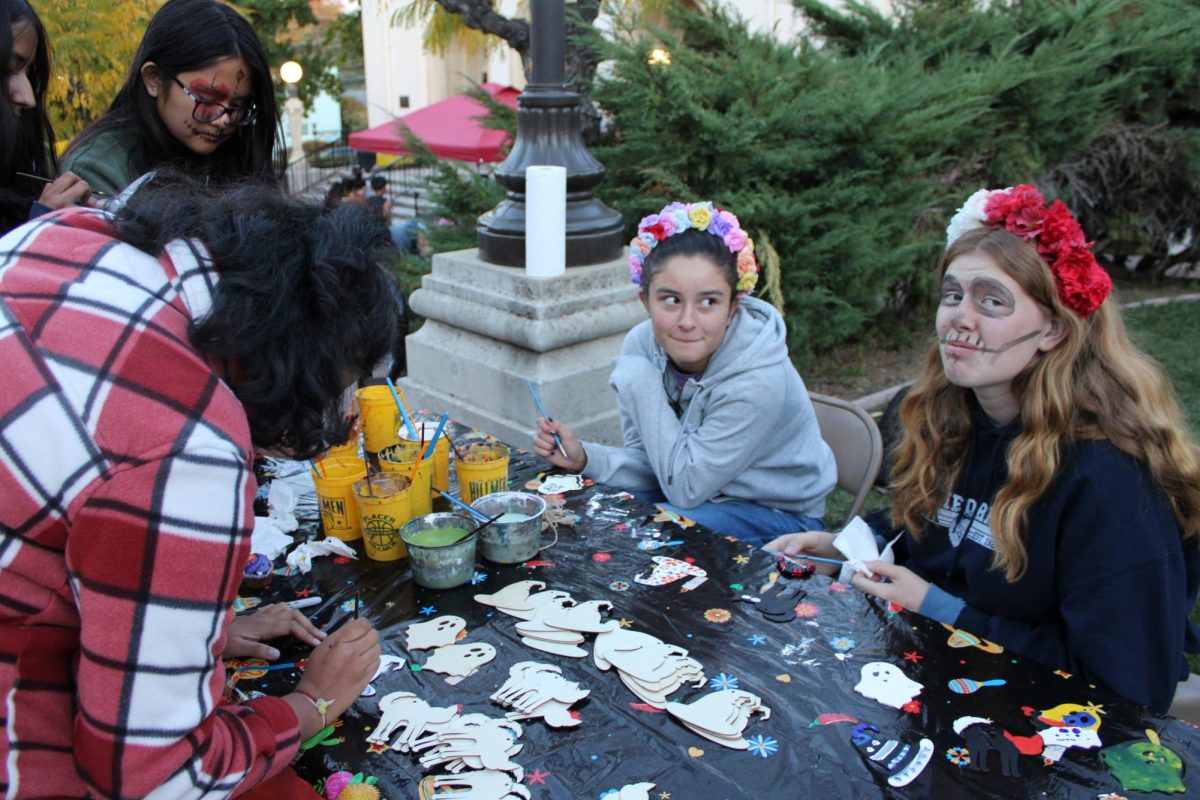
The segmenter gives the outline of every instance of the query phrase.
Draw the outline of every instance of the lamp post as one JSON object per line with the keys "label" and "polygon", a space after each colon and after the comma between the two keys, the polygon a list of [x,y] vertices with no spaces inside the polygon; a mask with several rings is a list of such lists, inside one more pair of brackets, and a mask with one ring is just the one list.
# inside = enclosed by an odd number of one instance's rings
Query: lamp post
{"label": "lamp post", "polygon": [[285,102],[285,111],[288,117],[289,131],[289,136],[291,143],[289,162],[301,161],[305,155],[302,144],[302,122],[304,111],[304,106],[298,95],[297,84],[303,75],[303,70],[300,64],[294,61],[287,61],[282,64],[279,69],[280,76],[287,86],[287,96]]}
{"label": "lamp post", "polygon": [[566,34],[564,0],[531,0],[531,81],[519,97],[518,132],[511,153],[495,171],[496,180],[508,190],[506,199],[478,219],[477,242],[481,257],[490,263],[507,266],[521,266],[525,259],[526,211],[526,169],[531,166],[563,166],[567,170],[565,263],[567,267],[596,264],[620,258],[625,243],[621,216],[593,195],[593,189],[603,180],[606,170],[588,151],[580,135],[581,97],[567,86],[565,78]]}

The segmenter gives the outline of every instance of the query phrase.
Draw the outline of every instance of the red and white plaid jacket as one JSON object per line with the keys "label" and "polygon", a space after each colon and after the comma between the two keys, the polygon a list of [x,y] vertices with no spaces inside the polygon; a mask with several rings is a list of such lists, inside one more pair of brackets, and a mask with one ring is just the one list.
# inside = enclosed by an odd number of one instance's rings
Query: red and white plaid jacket
{"label": "red and white plaid jacket", "polygon": [[217,278],[204,250],[180,241],[156,258],[114,239],[106,217],[90,209],[72,209],[43,217],[0,238],[0,600],[0,795],[7,797],[225,797],[252,786],[283,768],[299,748],[297,719],[285,701],[270,697],[235,706],[218,706],[225,678],[220,657],[249,546],[254,486],[247,414],[213,367],[188,341],[188,324],[208,312]]}

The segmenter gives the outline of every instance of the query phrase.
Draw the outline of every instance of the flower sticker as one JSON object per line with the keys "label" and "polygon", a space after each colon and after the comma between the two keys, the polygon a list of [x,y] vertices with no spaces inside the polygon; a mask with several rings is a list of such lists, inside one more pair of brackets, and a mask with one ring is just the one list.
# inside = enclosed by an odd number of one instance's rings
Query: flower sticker
{"label": "flower sticker", "polygon": [[747,748],[750,753],[764,758],[768,758],[779,750],[779,744],[777,740],[771,737],[760,735],[746,739],[748,746]]}
{"label": "flower sticker", "polygon": [[965,747],[959,746],[949,748],[946,752],[946,756],[949,761],[956,766],[963,767],[968,766],[971,762],[969,752]]}
{"label": "flower sticker", "polygon": [[718,691],[733,690],[739,688],[739,679],[723,672],[709,679],[709,687]]}
{"label": "flower sticker", "polygon": [[714,608],[706,611],[704,615],[706,620],[715,623],[724,623],[729,621],[732,617],[731,613],[727,610],[722,608]]}

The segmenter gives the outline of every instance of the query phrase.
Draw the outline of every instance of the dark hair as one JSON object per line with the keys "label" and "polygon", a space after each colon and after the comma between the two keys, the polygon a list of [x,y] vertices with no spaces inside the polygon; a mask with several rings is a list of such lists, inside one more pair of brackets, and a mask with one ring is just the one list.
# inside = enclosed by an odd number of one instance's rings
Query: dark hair
{"label": "dark hair", "polygon": [[13,28],[22,23],[30,24],[39,42],[27,68],[36,107],[18,112],[12,105],[6,89],[0,92],[0,164],[0,234],[26,221],[31,201],[40,195],[42,183],[17,176],[17,170],[47,177],[56,176],[58,164],[54,151],[54,133],[45,109],[45,99],[50,77],[50,54],[45,28],[31,6],[24,0],[0,0],[0,71],[8,79],[13,50]]}
{"label": "dark hair", "polygon": [[347,179],[347,182],[351,192],[357,191],[366,187],[366,181],[361,173],[355,173],[352,177]]}
{"label": "dark hair", "polygon": [[642,286],[644,291],[649,287],[654,275],[666,260],[676,256],[707,258],[719,269],[731,288],[731,296],[736,296],[736,288],[738,280],[737,263],[737,255],[731,252],[721,239],[709,233],[693,228],[668,237],[657,244],[645,258],[642,269]]}
{"label": "dark hair", "polygon": [[330,185],[324,198],[324,206],[331,207],[339,203],[346,197],[348,190],[348,179],[335,179]]}
{"label": "dark hair", "polygon": [[[251,25],[233,9],[215,0],[168,0],[151,18],[124,83],[106,112],[71,142],[68,154],[110,130],[119,129],[134,131],[137,143],[128,157],[138,175],[166,164],[217,180],[234,180],[248,177],[278,179],[281,173],[273,158],[279,134],[277,112],[269,61],[264,47]],[[146,90],[141,71],[146,62],[154,62],[166,82],[178,74],[201,69],[229,56],[240,58],[249,66],[253,101],[258,109],[255,121],[248,126],[236,128],[231,137],[210,154],[200,157],[173,137],[160,117],[155,99]]]}
{"label": "dark hair", "polygon": [[346,441],[349,431],[340,402],[347,384],[368,374],[394,345],[398,314],[379,255],[391,245],[389,235],[360,207],[342,204],[329,209],[290,197],[271,184],[253,181],[210,190],[186,175],[160,175],[136,191],[117,217],[119,238],[146,252],[157,255],[174,239],[197,239],[206,246],[220,276],[211,311],[192,325],[191,338],[198,350],[225,361],[224,377],[247,410],[253,443],[262,448],[284,448],[297,458],[310,458],[332,443]]}
{"label": "dark hair", "polygon": [[371,177],[370,182],[371,188],[376,191],[384,189],[388,184],[388,179],[382,175],[375,175]]}

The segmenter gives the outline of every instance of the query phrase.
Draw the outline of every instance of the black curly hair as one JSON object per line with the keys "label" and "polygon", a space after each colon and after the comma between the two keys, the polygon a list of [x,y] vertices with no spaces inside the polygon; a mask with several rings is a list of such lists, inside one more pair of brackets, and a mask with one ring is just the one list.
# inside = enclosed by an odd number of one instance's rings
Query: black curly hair
{"label": "black curly hair", "polygon": [[388,233],[360,207],[345,203],[328,209],[284,195],[276,186],[259,181],[209,189],[181,174],[159,175],[136,191],[116,218],[119,238],[148,253],[158,254],[174,239],[197,239],[205,245],[220,276],[210,313],[193,323],[191,338],[198,350],[225,361],[225,379],[246,409],[255,446],[282,450],[299,459],[316,455],[332,443],[345,441],[349,430],[340,402],[347,385],[371,372],[394,344],[399,314],[378,256],[392,246]]}

